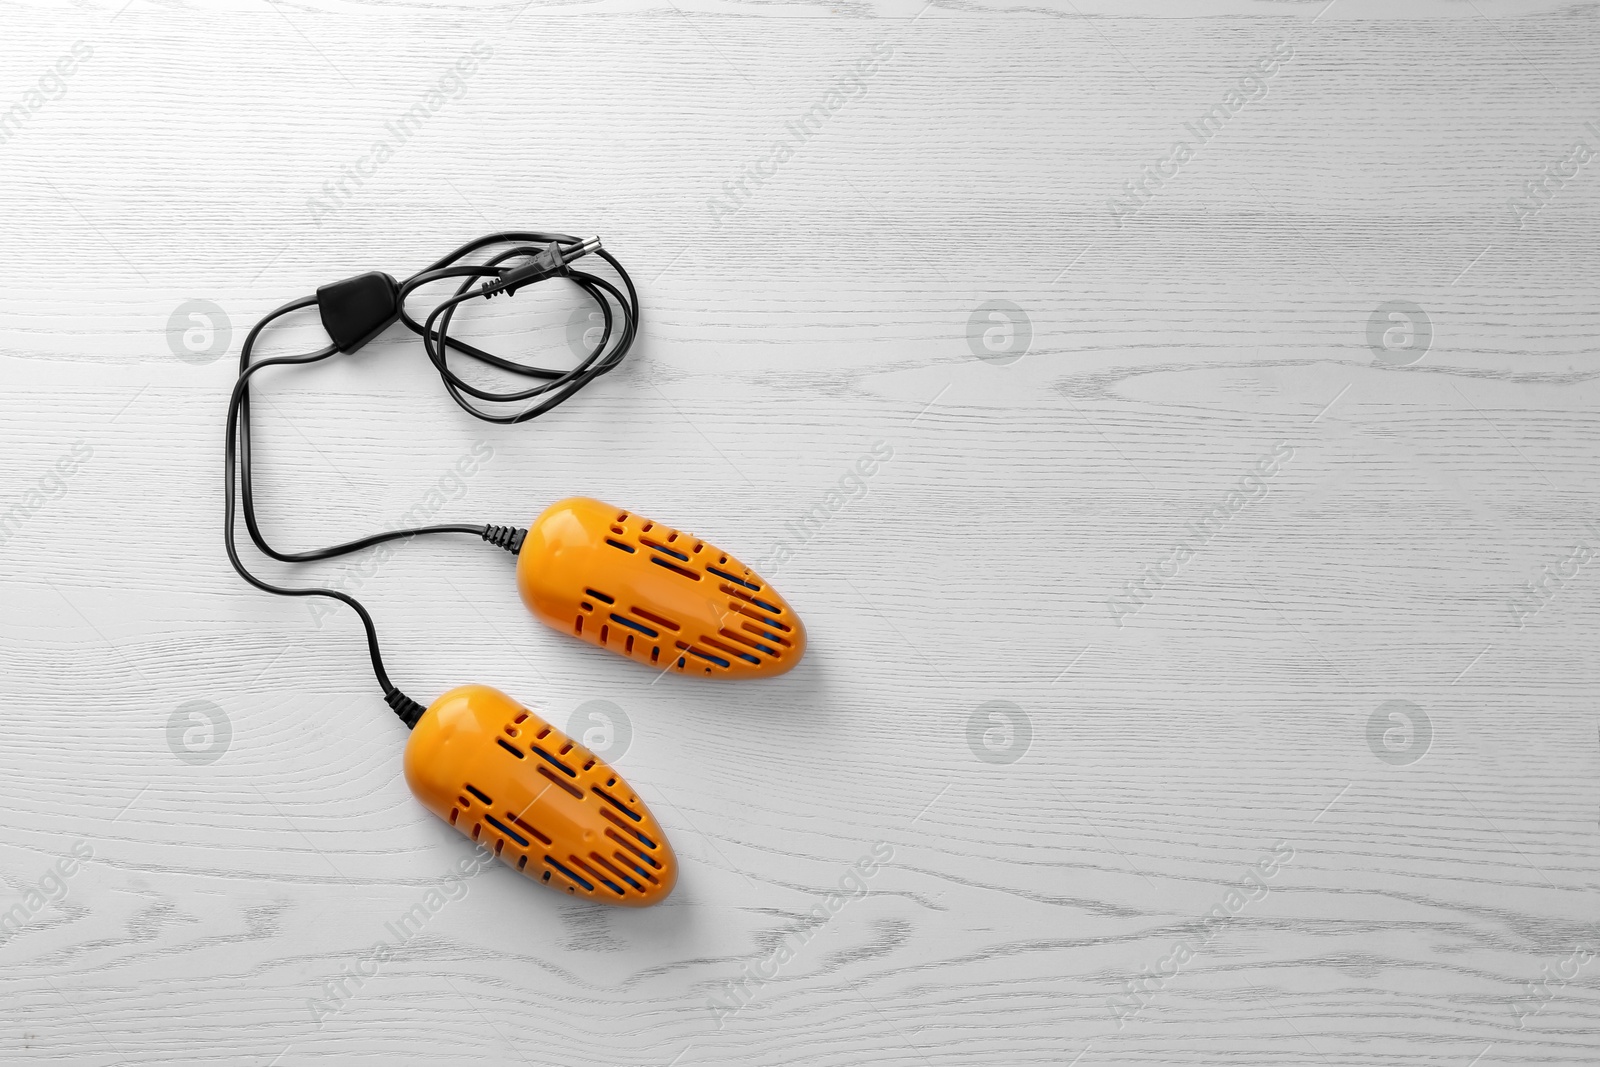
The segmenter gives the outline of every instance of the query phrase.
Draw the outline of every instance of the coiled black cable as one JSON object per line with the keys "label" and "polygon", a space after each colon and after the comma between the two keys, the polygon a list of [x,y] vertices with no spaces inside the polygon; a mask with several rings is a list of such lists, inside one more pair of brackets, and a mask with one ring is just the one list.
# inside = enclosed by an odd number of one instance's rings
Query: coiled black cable
{"label": "coiled black cable", "polygon": [[[625,269],[598,241],[532,231],[506,231],[468,242],[398,285],[395,308],[401,321],[421,336],[428,355],[454,401],[479,420],[513,425],[534,418],[560,405],[595,378],[619,366],[635,339],[639,316],[637,293]],[[248,333],[241,350],[239,375],[230,397],[225,430],[225,548],[233,568],[252,586],[280,596],[323,596],[350,605],[363,624],[374,672],[387,702],[410,728],[425,709],[394,687],[384,667],[372,616],[358,600],[340,590],[279,586],[252,575],[238,556],[235,531],[236,493],[251,541],[267,556],[285,562],[308,562],[338,557],[393,540],[438,533],[469,533],[516,554],[526,531],[494,525],[448,524],[387,531],[325,548],[303,551],[282,551],[268,544],[257,522],[252,482],[249,386],[252,376],[267,367],[314,363],[339,353],[338,341],[314,352],[252,361],[252,353],[264,328],[284,316],[319,304],[317,296],[290,301],[262,318]],[[506,293],[551,277],[568,277],[594,300],[603,314],[602,336],[585,357],[569,371],[527,365],[486,351],[449,335],[454,313],[466,300]],[[505,372],[542,380],[530,388],[496,391],[474,385],[458,376],[448,363],[451,350]],[[453,295],[440,302],[420,324],[405,309],[405,300],[424,285],[452,278],[463,279]],[[571,268],[571,261],[588,254],[597,254],[613,268],[622,282],[622,290],[602,277]],[[473,403],[514,404],[537,398],[537,402],[507,414]],[[478,264],[461,262],[478,251],[500,244],[509,245]],[[364,332],[357,348],[395,317],[374,311],[376,330]]]}
{"label": "coiled black cable", "polygon": [[[404,282],[400,288],[400,319],[422,337],[425,348],[453,399],[465,410],[486,421],[508,424],[520,423],[547,412],[567,400],[592,379],[618,366],[633,343],[638,323],[637,293],[624,267],[596,241],[584,242],[571,236],[528,232],[507,232],[488,235],[465,244]],[[476,296],[491,297],[551,275],[540,271],[554,269],[572,280],[594,300],[604,315],[602,336],[586,358],[571,370],[557,371],[524,365],[495,355],[447,335],[457,307]],[[543,379],[544,383],[521,390],[497,392],[474,386],[456,375],[447,362],[450,348],[488,365],[521,376]],[[457,276],[462,279],[454,295],[437,305],[422,324],[405,312],[405,299],[420,286]],[[610,264],[623,283],[625,294],[603,278],[567,266],[576,250],[580,256],[592,252]],[[515,413],[496,413],[473,404],[467,397],[498,403],[512,403],[539,397],[539,402]],[[479,265],[454,265],[461,259],[498,242],[513,245]],[[518,281],[518,268],[502,267],[507,260],[529,256],[533,261],[522,266],[532,272]],[[568,258],[551,263],[540,259],[566,246]],[[473,284],[485,278],[492,279],[474,292]]]}

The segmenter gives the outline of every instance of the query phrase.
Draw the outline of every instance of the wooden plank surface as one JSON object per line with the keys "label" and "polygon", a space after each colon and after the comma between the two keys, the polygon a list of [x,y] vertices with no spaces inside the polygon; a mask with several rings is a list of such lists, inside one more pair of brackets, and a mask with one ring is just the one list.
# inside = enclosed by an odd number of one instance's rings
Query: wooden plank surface
{"label": "wooden plank surface", "polygon": [[[0,910],[26,919],[0,938],[0,1051],[6,1064],[1338,1064],[1591,1064],[1600,1058],[1600,718],[1597,350],[1600,346],[1600,29],[1592,6],[1551,3],[911,3],[301,4],[173,5],[0,6],[0,166],[0,515],[0,650]],[[264,382],[256,430],[261,508],[275,538],[305,548],[379,528],[424,501],[445,520],[523,524],[557,497],[592,494],[697,532],[765,570],[809,624],[807,660],[780,680],[725,686],[653,674],[541,627],[518,602],[505,556],[448,539],[409,545],[373,573],[334,562],[300,569],[369,603],[398,683],[420,698],[470,680],[500,686],[560,723],[605,700],[632,736],[616,760],[667,827],[685,869],[673,898],[651,911],[595,910],[499,869],[447,882],[468,845],[413,801],[399,773],[404,736],[374,689],[354,618],[255,593],[230,571],[219,545],[222,412],[242,336],[268,310],[360,269],[408,274],[467,238],[502,227],[599,233],[639,283],[645,326],[629,363],[547,418],[507,429],[474,421],[450,404],[416,342],[398,328],[355,356]],[[466,328],[492,345],[562,360],[576,296],[550,285],[484,308]],[[385,963],[368,962],[389,926],[443,886],[452,896]],[[282,353],[321,343],[303,322],[267,341]],[[216,333],[181,336],[201,300]],[[390,127],[421,104],[427,117],[402,140]]]}

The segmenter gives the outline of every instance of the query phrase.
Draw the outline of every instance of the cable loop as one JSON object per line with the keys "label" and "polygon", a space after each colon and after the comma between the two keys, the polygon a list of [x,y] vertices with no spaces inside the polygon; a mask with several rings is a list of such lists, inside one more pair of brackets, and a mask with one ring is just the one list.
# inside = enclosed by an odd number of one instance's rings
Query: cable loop
{"label": "cable loop", "polygon": [[[400,284],[398,317],[420,337],[452,400],[477,418],[502,425],[524,422],[557,407],[598,376],[621,364],[636,337],[639,315],[636,290],[623,266],[595,240],[533,231],[505,231],[469,241]],[[262,553],[278,561],[296,563],[334,558],[394,540],[435,533],[469,533],[515,554],[526,532],[513,527],[451,524],[388,531],[325,548],[299,552],[275,550],[266,540],[258,524],[254,503],[250,438],[250,379],[264,368],[318,362],[338,353],[337,343],[306,354],[274,357],[252,363],[252,354],[263,329],[284,316],[319,304],[316,296],[293,300],[263,317],[249,332],[241,349],[239,373],[228,404],[225,443],[225,548],[233,568],[251,585],[275,595],[327,597],[352,607],[363,624],[375,675],[389,705],[411,727],[425,709],[394,687],[385,670],[372,617],[354,597],[336,589],[283,587],[258,578],[245,567],[238,554],[235,532],[236,502],[241,505],[250,539]],[[537,367],[490,353],[450,335],[454,312],[468,299],[506,293],[554,277],[568,278],[598,304],[604,322],[600,341],[570,370]],[[452,352],[508,373],[542,380],[526,389],[488,390],[462,379],[449,364]],[[405,309],[406,299],[425,284],[460,277],[459,287],[419,322]],[[603,278],[574,268],[572,262],[595,253],[615,270],[622,288]],[[515,404],[529,400],[537,401],[515,412],[500,412],[476,403]],[[508,245],[480,263],[464,263],[465,258],[497,245]]]}

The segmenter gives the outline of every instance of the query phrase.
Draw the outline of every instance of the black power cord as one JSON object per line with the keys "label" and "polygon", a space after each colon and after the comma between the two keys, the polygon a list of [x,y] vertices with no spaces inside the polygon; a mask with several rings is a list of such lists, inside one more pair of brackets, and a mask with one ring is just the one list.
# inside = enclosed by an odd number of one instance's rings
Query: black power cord
{"label": "black power cord", "polygon": [[[490,234],[461,246],[401,283],[377,271],[321,287],[315,296],[294,300],[263,317],[249,332],[241,349],[240,372],[229,401],[225,442],[225,547],[232,566],[250,585],[280,596],[324,596],[351,606],[364,626],[373,669],[386,701],[409,729],[426,709],[395,687],[385,670],[372,616],[354,597],[334,589],[285,587],[269,583],[251,573],[238,556],[235,533],[236,485],[250,539],[265,555],[283,562],[307,562],[334,558],[394,540],[439,533],[467,533],[514,554],[520,551],[527,530],[508,526],[451,524],[388,531],[322,549],[294,552],[277,550],[267,542],[256,519],[251,468],[249,382],[256,373],[269,367],[312,363],[361,348],[398,319],[421,336],[428,355],[455,402],[478,419],[511,425],[532,419],[563,403],[589,382],[621,364],[636,337],[639,313],[636,290],[623,266],[595,240],[526,230]],[[448,335],[458,306],[475,297],[491,298],[552,277],[568,277],[594,300],[603,314],[603,334],[587,356],[569,370],[542,369],[491,353]],[[252,361],[253,350],[264,328],[285,315],[316,306],[333,343],[314,352]],[[476,386],[458,376],[448,363],[451,350],[510,374],[540,380],[529,388],[495,391]],[[438,304],[421,324],[405,311],[405,300],[423,285],[454,278],[462,279],[455,293]],[[623,288],[570,265],[589,253],[597,255],[615,269]],[[513,412],[501,412],[474,402],[516,404],[531,400],[535,402]],[[461,261],[497,244],[507,246],[477,264]]]}

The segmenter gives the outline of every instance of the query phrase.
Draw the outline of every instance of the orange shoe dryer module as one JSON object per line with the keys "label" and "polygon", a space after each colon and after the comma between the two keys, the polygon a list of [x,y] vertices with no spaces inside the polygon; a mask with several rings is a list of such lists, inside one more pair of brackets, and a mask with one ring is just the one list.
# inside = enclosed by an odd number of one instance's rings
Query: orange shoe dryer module
{"label": "orange shoe dryer module", "polygon": [[805,648],[805,628],[783,598],[758,575],[730,555],[707,542],[591,498],[570,498],[551,505],[531,525],[518,555],[517,582],[522,599],[536,616],[553,628],[658,669],[721,678],[772,676],[786,672],[800,660]]}
{"label": "orange shoe dryer module", "polygon": [[677,863],[661,826],[625,780],[606,763],[505,694],[484,685],[465,685],[442,695],[416,722],[405,750],[404,771],[408,785],[425,807],[528,877],[585,900],[624,906],[648,906],[666,898],[677,881]]}

